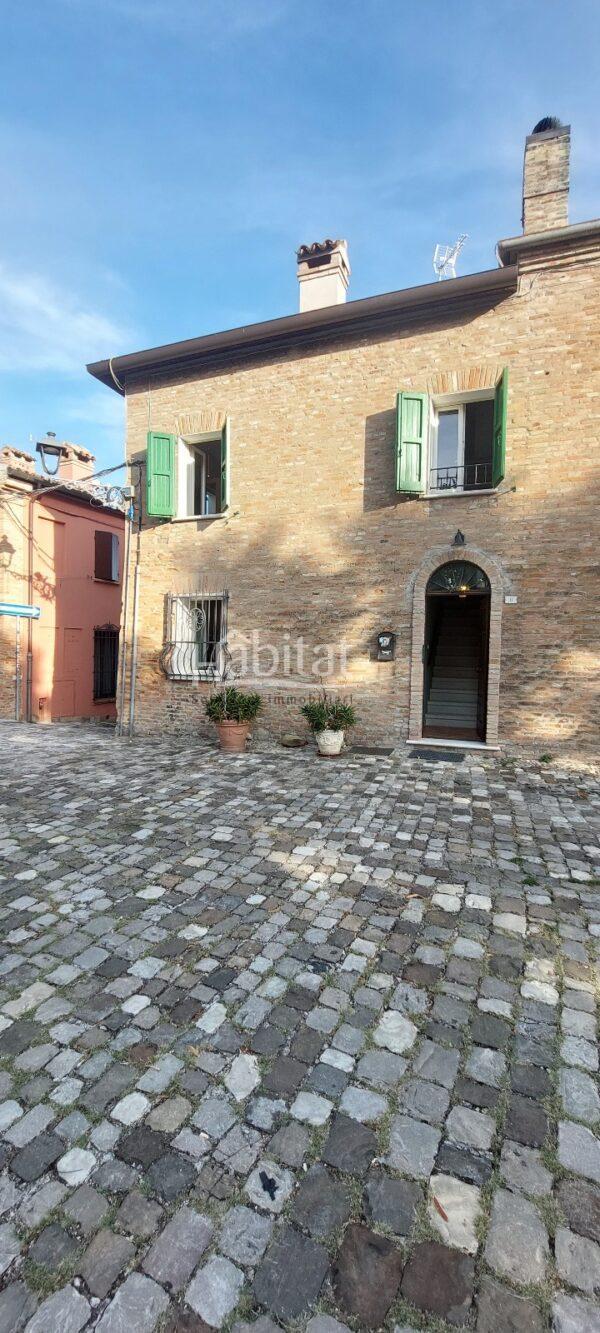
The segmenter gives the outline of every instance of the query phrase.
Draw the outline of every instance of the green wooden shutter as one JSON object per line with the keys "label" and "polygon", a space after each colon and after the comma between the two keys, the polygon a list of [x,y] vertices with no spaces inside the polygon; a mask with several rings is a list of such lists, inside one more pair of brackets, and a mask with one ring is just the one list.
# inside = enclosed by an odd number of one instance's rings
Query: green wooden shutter
{"label": "green wooden shutter", "polygon": [[146,484],[146,497],[147,511],[150,516],[171,517],[175,514],[175,436],[158,432],[148,432],[147,439]]}
{"label": "green wooden shutter", "polygon": [[226,510],[229,506],[230,501],[229,490],[229,438],[230,434],[229,419],[227,416],[221,432],[221,511]]}
{"label": "green wooden shutter", "polygon": [[422,492],[425,486],[427,459],[427,435],[429,415],[429,401],[427,393],[401,392],[397,398],[396,445],[396,490],[407,493],[418,494]]}
{"label": "green wooden shutter", "polygon": [[495,488],[505,476],[505,470],[506,429],[507,409],[508,377],[508,370],[505,369],[496,387],[494,402],[492,483]]}

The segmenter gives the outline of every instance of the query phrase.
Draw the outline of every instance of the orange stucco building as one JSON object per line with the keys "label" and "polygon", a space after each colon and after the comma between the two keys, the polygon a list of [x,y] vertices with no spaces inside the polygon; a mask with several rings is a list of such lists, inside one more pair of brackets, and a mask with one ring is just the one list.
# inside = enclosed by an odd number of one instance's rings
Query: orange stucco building
{"label": "orange stucco building", "polygon": [[102,493],[85,485],[94,468],[93,455],[72,445],[62,445],[58,476],[53,480],[35,471],[34,458],[9,446],[0,451],[0,603],[30,603],[40,608],[39,620],[20,621],[20,642],[17,654],[17,623],[13,617],[0,616],[0,717],[45,722],[70,719],[110,722],[116,716],[116,690],[125,520],[122,511],[103,502]]}

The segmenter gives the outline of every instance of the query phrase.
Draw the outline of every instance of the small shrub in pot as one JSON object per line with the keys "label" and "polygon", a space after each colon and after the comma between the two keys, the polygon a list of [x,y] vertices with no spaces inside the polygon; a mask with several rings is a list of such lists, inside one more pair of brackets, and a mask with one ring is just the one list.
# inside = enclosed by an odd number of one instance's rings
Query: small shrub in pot
{"label": "small shrub in pot", "polygon": [[345,732],[356,724],[357,716],[352,705],[339,698],[329,698],[325,692],[317,699],[311,700],[302,706],[301,710],[315,736],[319,754],[333,756],[340,753],[344,740]]}
{"label": "small shrub in pot", "polygon": [[209,696],[205,701],[206,716],[216,725],[221,750],[228,753],[241,753],[245,751],[247,738],[253,721],[260,711],[262,705],[259,693],[245,692],[234,686],[227,686],[222,690]]}

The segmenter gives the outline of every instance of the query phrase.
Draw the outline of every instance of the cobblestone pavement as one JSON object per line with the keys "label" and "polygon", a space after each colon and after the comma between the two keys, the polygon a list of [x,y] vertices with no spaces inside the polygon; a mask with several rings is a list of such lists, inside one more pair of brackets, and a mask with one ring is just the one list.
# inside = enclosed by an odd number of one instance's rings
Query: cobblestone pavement
{"label": "cobblestone pavement", "polygon": [[225,759],[201,745],[116,741],[106,732],[2,727],[0,917],[0,1333],[152,1332],[220,1329],[338,1333],[345,1328],[440,1329],[465,1325],[482,1333],[589,1333],[600,1328],[600,1110],[595,1005],[600,916],[600,788],[593,778],[476,754],[456,764],[354,755],[328,765],[306,751]]}

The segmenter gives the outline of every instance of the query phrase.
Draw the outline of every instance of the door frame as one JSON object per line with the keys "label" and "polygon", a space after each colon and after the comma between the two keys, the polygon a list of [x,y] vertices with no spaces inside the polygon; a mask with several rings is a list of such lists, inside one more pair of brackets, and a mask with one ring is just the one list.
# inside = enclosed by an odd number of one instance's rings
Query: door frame
{"label": "door frame", "polygon": [[511,589],[499,563],[492,555],[466,545],[459,547],[438,547],[427,555],[415,574],[412,595],[412,633],[408,740],[419,741],[423,739],[423,706],[424,672],[423,652],[425,641],[426,593],[427,582],[436,569],[454,560],[470,562],[482,569],[490,582],[487,688],[485,692],[486,712],[486,745],[497,744],[499,725],[502,608],[505,593]]}
{"label": "door frame", "polygon": [[[477,703],[477,716],[476,723],[477,739],[483,743],[487,742],[487,686],[489,659],[490,592],[477,590],[469,593],[465,600],[470,602],[477,601],[480,608],[478,630],[483,638],[478,655]],[[426,589],[425,598],[424,644],[422,653],[424,666],[422,700],[422,735],[426,736],[426,724],[425,719],[431,683],[429,679],[430,671],[430,659],[433,648],[432,624],[434,604],[443,600],[458,601],[463,600],[458,594]],[[452,739],[452,729],[448,727],[448,736],[440,735],[439,739]],[[431,738],[431,732],[427,730],[427,738]]]}

